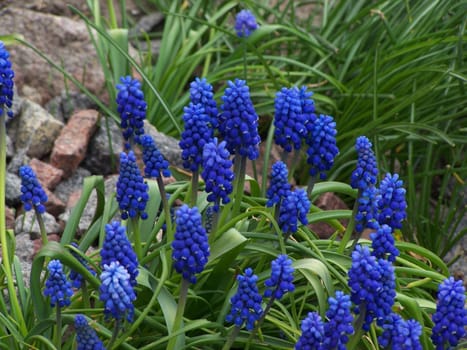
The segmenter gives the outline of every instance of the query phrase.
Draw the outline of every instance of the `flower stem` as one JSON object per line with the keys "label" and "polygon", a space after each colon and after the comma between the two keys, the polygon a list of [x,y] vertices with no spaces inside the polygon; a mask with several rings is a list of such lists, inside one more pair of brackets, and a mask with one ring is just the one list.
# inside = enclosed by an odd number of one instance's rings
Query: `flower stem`
{"label": "flower stem", "polygon": [[17,323],[18,323],[21,334],[25,336],[27,333],[27,329],[19,303],[17,293],[14,284],[14,279],[12,273],[10,253],[8,249],[9,245],[7,239],[6,229],[5,200],[6,176],[6,138],[5,113],[0,113],[0,241],[2,256],[3,271],[5,276],[7,285],[12,314]]}
{"label": "flower stem", "polygon": [[349,341],[347,347],[348,350],[353,350],[356,346],[362,337],[363,333],[363,331],[362,327],[365,320],[366,314],[366,306],[367,305],[364,304],[360,305],[360,310],[359,316],[356,320],[354,324],[354,333],[352,337]]}
{"label": "flower stem", "polygon": [[[345,231],[342,241],[340,242],[339,249],[338,248],[339,253],[343,253],[355,227],[355,217],[358,211],[359,204],[358,201],[361,195],[361,190],[359,190],[358,193],[356,200],[355,200],[353,209],[351,217]],[[358,240],[356,239],[355,243]]]}
{"label": "flower stem", "polygon": [[58,304],[56,307],[56,316],[55,335],[54,342],[57,350],[61,350],[62,336],[61,337],[62,329],[62,323],[61,312],[61,308]]}
{"label": "flower stem", "polygon": [[240,163],[238,173],[235,173],[236,182],[235,184],[236,188],[234,188],[235,193],[234,204],[233,203],[232,218],[233,218],[239,213],[242,200],[244,189],[245,178],[246,166],[246,162],[247,158],[244,156],[240,156],[238,153],[236,156],[236,160],[239,159]]}
{"label": "flower stem", "polygon": [[135,218],[131,218],[131,226],[133,233],[134,244],[135,250],[138,260],[139,261],[141,261],[143,257],[142,248],[142,244],[141,240],[140,231],[139,221],[137,217],[133,217]]}
{"label": "flower stem", "polygon": [[116,319],[118,320],[115,320],[114,330],[113,328],[112,336],[107,346],[108,349],[110,350],[112,349],[115,342],[117,338],[118,334],[120,330],[120,320]]}
{"label": "flower stem", "polygon": [[[179,330],[182,323],[182,320],[186,304],[187,297],[189,285],[189,281],[183,278],[181,283],[179,300],[178,302],[176,314],[172,330],[172,334]],[[178,337],[172,335],[167,346],[166,350],[172,350],[176,349],[176,344]]]}
{"label": "flower stem", "polygon": [[197,170],[192,172],[192,178],[191,197],[191,202],[190,206],[192,207],[196,206],[197,200],[198,191],[199,179],[199,170]]}
{"label": "flower stem", "polygon": [[157,177],[157,182],[161,197],[164,213],[166,226],[167,238],[167,243],[171,243],[174,239],[172,229],[172,223],[171,218],[170,209],[164,184],[161,176]]}
{"label": "flower stem", "polygon": [[34,207],[35,215],[39,225],[42,243],[44,245],[46,245],[48,242],[47,234],[44,222],[42,215],[37,209],[38,208]]}
{"label": "flower stem", "polygon": [[233,344],[240,331],[240,327],[236,326],[235,326],[227,341],[223,347],[222,350],[229,350]]}

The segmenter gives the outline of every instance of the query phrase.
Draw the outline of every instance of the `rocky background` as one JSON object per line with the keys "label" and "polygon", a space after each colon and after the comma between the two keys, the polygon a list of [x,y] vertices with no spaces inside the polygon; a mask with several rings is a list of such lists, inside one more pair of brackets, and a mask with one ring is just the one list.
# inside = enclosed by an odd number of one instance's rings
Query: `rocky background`
{"label": "rocky background", "polygon": [[[118,161],[123,142],[119,127],[114,120],[98,112],[94,103],[80,92],[57,71],[30,49],[21,45],[8,46],[16,76],[15,81],[17,90],[14,101],[14,118],[7,123],[7,184],[6,189],[7,227],[15,231],[17,254],[23,265],[24,271],[27,277],[34,254],[40,249],[40,233],[32,212],[23,212],[20,200],[20,181],[18,170],[21,165],[28,164],[34,169],[49,198],[46,208],[45,225],[50,239],[59,239],[71,210],[79,199],[84,178],[91,175],[105,175],[107,193],[115,191],[118,169]],[[88,14],[85,0],[54,0],[0,1],[0,28],[7,28],[8,34],[15,33],[23,35],[25,39],[62,66],[91,91],[105,100],[104,77],[86,26],[65,4],[69,4]],[[147,123],[145,130],[153,136],[160,150],[173,166],[182,166],[177,141],[160,133]],[[128,12],[135,21],[135,30],[149,31],[160,25],[164,17],[155,10],[148,15],[128,0]],[[467,236],[447,255],[449,260],[459,255],[458,260],[450,269],[457,278],[463,278],[467,287]],[[346,208],[342,200],[332,194],[325,194],[314,204],[324,209],[341,209]],[[95,199],[91,199],[80,222],[80,230],[87,229],[94,213]],[[333,231],[323,223],[311,227],[324,237],[328,237]],[[153,40],[150,48],[153,54],[157,54],[160,42]],[[464,218],[460,228],[467,226],[467,218]],[[279,159],[278,154],[273,152],[272,159]],[[105,17],[105,7],[101,10]]]}

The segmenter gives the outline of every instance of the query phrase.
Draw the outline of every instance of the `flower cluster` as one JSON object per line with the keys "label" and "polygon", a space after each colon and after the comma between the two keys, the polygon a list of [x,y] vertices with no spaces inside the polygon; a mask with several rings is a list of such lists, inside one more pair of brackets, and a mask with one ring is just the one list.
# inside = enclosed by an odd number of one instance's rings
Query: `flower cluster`
{"label": "flower cluster", "polygon": [[306,91],[306,87],[302,87],[300,90],[296,87],[288,88],[283,87],[276,95],[275,104],[274,126],[275,124],[274,136],[275,142],[283,148],[287,152],[292,152],[292,147],[296,150],[300,150],[303,141],[312,130],[312,125],[316,118],[314,111],[314,102],[310,98],[312,93]]}
{"label": "flower cluster", "polygon": [[43,292],[44,296],[50,297],[50,303],[52,307],[56,306],[58,303],[58,307],[62,307],[70,305],[71,301],[70,298],[73,294],[71,283],[67,280],[66,276],[63,271],[63,266],[59,260],[51,260],[48,264],[47,268],[49,275],[46,281],[45,288]]}
{"label": "flower cluster", "polygon": [[402,228],[402,222],[407,216],[406,211],[407,205],[405,197],[406,191],[403,185],[403,181],[400,179],[398,174],[391,175],[393,174],[388,173],[381,182],[379,188],[377,200],[377,211],[378,209],[377,220],[380,224],[388,224],[393,230]]}
{"label": "flower cluster", "polygon": [[271,207],[276,204],[278,204],[287,196],[291,189],[291,187],[288,181],[288,171],[287,166],[283,161],[278,161],[272,165],[271,174],[271,178],[269,187],[266,194],[267,200],[266,206]]}
{"label": "flower cluster", "polygon": [[173,251],[172,256],[175,270],[191,283],[196,283],[196,278],[195,274],[202,272],[208,260],[210,251],[206,231],[203,227],[201,215],[196,207],[190,208],[186,205],[182,205],[176,212],[176,227],[175,238],[172,244]]}
{"label": "flower cluster", "polygon": [[217,128],[218,124],[217,116],[218,114],[218,110],[216,101],[214,99],[213,89],[212,85],[207,82],[206,78],[201,79],[197,77],[195,80],[190,83],[190,100],[194,105],[199,104],[203,107],[206,113],[210,119],[210,124],[212,128]]}
{"label": "flower cluster", "polygon": [[19,173],[21,180],[21,190],[22,194],[20,198],[24,205],[24,209],[28,211],[34,208],[41,214],[45,212],[45,208],[44,204],[47,202],[48,198],[42,187],[37,179],[36,175],[30,166],[25,165],[20,167]]}
{"label": "flower cluster", "polygon": [[202,164],[203,158],[203,149],[206,144],[212,140],[213,136],[213,130],[210,124],[210,118],[201,104],[196,104],[190,103],[184,110],[183,120],[185,128],[181,135],[181,139],[179,144],[182,151],[183,168],[196,172]]}
{"label": "flower cluster", "polygon": [[258,115],[257,115],[250,97],[249,88],[244,80],[236,79],[234,82],[228,81],[228,85],[222,97],[221,113],[219,116],[219,131],[221,135],[227,143],[227,148],[231,154],[237,154],[243,157],[247,157],[251,160],[257,159],[259,155],[259,149],[260,137],[258,133]]}
{"label": "flower cluster", "polygon": [[267,288],[264,293],[264,297],[272,297],[276,299],[281,299],[285,293],[294,291],[295,287],[293,283],[294,275],[293,277],[294,269],[292,266],[292,260],[286,255],[279,255],[276,259],[271,262],[271,275],[269,279],[265,281],[265,285]]}
{"label": "flower cluster", "polygon": [[306,191],[302,189],[297,189],[294,191],[289,191],[287,195],[282,202],[280,209],[279,220],[279,226],[283,232],[291,234],[296,232],[298,228],[298,220],[305,226],[308,222],[307,215],[310,209],[311,204],[308,198]]}
{"label": "flower cluster", "polygon": [[329,307],[326,313],[326,317],[328,320],[324,325],[324,338],[320,350],[330,350],[334,349],[341,350],[345,350],[349,337],[354,331],[352,324],[353,320],[353,317],[351,313],[351,303],[350,296],[341,291],[337,291],[335,297],[331,297],[328,299]]}
{"label": "flower cluster", "polygon": [[456,281],[453,277],[449,277],[440,284],[438,292],[438,302],[436,310],[432,317],[434,325],[431,338],[437,350],[449,349],[451,347],[455,347],[458,343],[466,334],[465,328],[467,325],[467,311],[465,308],[465,289],[461,280]]}
{"label": "flower cluster", "polygon": [[307,162],[310,166],[309,174],[314,177],[319,174],[322,180],[326,180],[326,171],[330,170],[334,163],[335,158],[339,152],[339,150],[336,144],[336,124],[334,120],[331,116],[321,114],[312,125],[312,130],[306,141],[308,146],[307,155],[308,155]]}
{"label": "flower cluster", "polygon": [[249,37],[258,27],[255,16],[253,14],[250,10],[243,9],[237,14],[234,27],[236,31],[237,37]]}
{"label": "flower cluster", "polygon": [[[83,276],[79,273],[74,270],[71,270],[70,273],[69,277],[72,282],[72,286],[77,289],[81,288],[83,281]],[[72,250],[71,253],[91,274],[95,276],[96,272],[90,267],[88,263],[83,257]],[[78,244],[74,242],[70,243],[74,248],[79,249]]]}
{"label": "flower cluster", "polygon": [[351,176],[351,185],[353,189],[363,190],[367,188],[375,185],[377,180],[378,171],[376,159],[372,149],[372,144],[366,136],[361,136],[356,139],[355,148],[357,152],[358,157],[357,161],[357,165]]}
{"label": "flower cluster", "polygon": [[213,208],[216,213],[219,209],[219,203],[227,204],[230,200],[229,195],[233,189],[232,182],[234,178],[234,172],[231,170],[232,162],[229,158],[230,154],[226,147],[226,142],[223,141],[218,144],[216,137],[212,141],[206,144],[203,150],[203,166],[202,177],[205,182],[205,190],[208,194],[207,201],[215,203]]}
{"label": "flower cluster", "polygon": [[246,321],[246,330],[251,330],[255,327],[255,322],[260,318],[263,312],[261,304],[262,302],[262,296],[259,294],[257,284],[258,277],[253,272],[252,268],[246,268],[243,275],[237,275],[238,289],[235,295],[231,299],[231,311],[227,316],[225,321],[233,323],[238,327],[241,328]]}
{"label": "flower cluster", "polygon": [[146,205],[149,198],[148,191],[148,186],[145,182],[136,163],[136,158],[132,150],[128,154],[122,152],[120,155],[120,172],[117,184],[116,198],[119,204],[122,219],[133,218],[137,217],[139,214],[142,219],[146,219],[147,215],[145,211]]}
{"label": "flower cluster", "polygon": [[379,259],[385,259],[387,258],[389,262],[394,262],[399,253],[398,249],[395,246],[393,233],[392,228],[385,224],[383,224],[377,228],[376,232],[372,232],[370,235],[372,242],[372,255]]}
{"label": "flower cluster", "polygon": [[324,326],[321,318],[319,314],[315,312],[310,312],[307,316],[301,323],[301,335],[298,340],[295,346],[295,350],[299,350],[318,349],[323,340],[324,334]]}
{"label": "flower cluster", "polygon": [[387,317],[385,322],[382,326],[383,331],[382,335],[378,337],[378,341],[381,346],[392,349],[423,350],[420,341],[420,337],[422,333],[422,328],[419,322],[415,320],[404,320],[400,315],[392,313]]}
{"label": "flower cluster", "polygon": [[119,78],[121,83],[116,86],[118,93],[116,100],[117,106],[117,110],[121,118],[121,126],[124,139],[127,141],[126,146],[128,150],[130,147],[130,142],[133,141],[139,144],[139,137],[144,134],[144,121],[146,117],[146,113],[147,105],[144,99],[144,95],[141,89],[141,84],[138,80],[133,79],[129,76]]}
{"label": "flower cluster", "polygon": [[98,337],[94,329],[90,327],[86,318],[82,314],[77,314],[74,321],[76,333],[77,350],[106,350],[102,342]]}
{"label": "flower cluster", "polygon": [[130,283],[133,287],[137,285],[136,278],[138,274],[138,261],[134,250],[130,242],[127,237],[126,228],[117,221],[112,221],[111,223],[105,225],[105,236],[102,248],[100,252],[101,258],[101,265],[109,265],[114,261],[119,262],[120,266],[124,267],[130,275]]}
{"label": "flower cluster", "polygon": [[126,317],[128,322],[132,322],[134,313],[134,307],[133,303],[136,298],[136,295],[133,288],[130,275],[125,267],[121,266],[118,261],[113,261],[108,265],[103,265],[103,270],[100,276],[101,283],[99,299],[104,303],[104,313],[107,317],[111,316],[118,321],[119,321]]}
{"label": "flower cluster", "polygon": [[13,117],[13,113],[11,109],[12,105],[14,81],[13,80],[14,76],[14,72],[11,67],[11,63],[9,59],[9,53],[6,49],[3,42],[0,40],[0,116],[6,113],[10,118]]}
{"label": "flower cluster", "polygon": [[140,139],[141,146],[143,147],[143,161],[145,166],[144,171],[146,177],[158,178],[162,175],[166,177],[170,176],[169,163],[163,156],[157,147],[153,139],[150,135],[144,134]]}

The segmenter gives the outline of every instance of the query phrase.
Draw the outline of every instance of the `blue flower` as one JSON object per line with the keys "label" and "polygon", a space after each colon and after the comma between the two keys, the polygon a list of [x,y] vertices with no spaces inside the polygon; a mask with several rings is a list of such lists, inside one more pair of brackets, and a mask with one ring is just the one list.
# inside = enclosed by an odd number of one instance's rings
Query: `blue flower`
{"label": "blue flower", "polygon": [[456,347],[460,339],[464,337],[466,333],[465,328],[467,325],[467,311],[465,308],[465,289],[461,280],[456,281],[452,276],[443,281],[439,286],[438,293],[438,302],[436,310],[432,318],[434,325],[431,338],[437,350],[452,349]]}
{"label": "blue flower", "polygon": [[375,318],[380,325],[391,312],[395,297],[395,282],[394,267],[387,261],[383,259],[378,259],[371,255],[369,248],[358,245],[352,253],[352,265],[348,273],[349,279],[348,283],[351,290],[351,300],[356,306],[355,313],[365,313],[365,321],[362,328],[367,331]]}
{"label": "blue flower", "polygon": [[21,190],[22,194],[20,198],[24,205],[24,208],[27,212],[33,208],[41,214],[45,212],[45,208],[44,204],[47,202],[48,198],[37,178],[36,175],[30,166],[25,165],[20,167],[19,173],[21,180]]}
{"label": "blue flower", "polygon": [[[72,269],[70,273],[69,277],[72,282],[72,286],[77,289],[81,288],[81,286],[83,282],[83,276],[79,273]],[[72,250],[71,249],[71,254],[93,275],[95,276],[96,272],[91,268],[86,260],[81,256]],[[72,241],[71,245],[76,248],[79,249],[78,244]]]}
{"label": "blue flower", "polygon": [[111,223],[105,225],[105,232],[106,232],[102,248],[100,252],[101,258],[101,265],[109,265],[116,260],[120,265],[126,269],[130,276],[130,282],[132,286],[136,286],[137,283],[136,278],[138,274],[138,261],[134,250],[130,242],[127,237],[126,228],[117,221],[112,221]]}
{"label": "blue flower", "polygon": [[243,9],[237,14],[234,28],[235,28],[237,36],[241,38],[242,37],[249,37],[258,27],[255,16],[253,14],[250,10]]}
{"label": "blue flower", "polygon": [[117,85],[118,94],[116,100],[117,106],[117,110],[121,118],[121,126],[124,138],[127,142],[125,148],[130,149],[130,142],[133,141],[139,144],[139,137],[144,134],[144,121],[146,117],[147,104],[144,99],[144,95],[141,89],[141,84],[138,80],[133,79],[129,76],[119,78],[121,83]]}
{"label": "blue flower", "polygon": [[380,224],[388,224],[393,230],[402,228],[402,222],[407,216],[406,212],[407,204],[405,197],[406,191],[403,185],[403,181],[399,179],[399,175],[397,174],[391,175],[389,172],[381,182],[378,193],[377,202],[377,207],[378,211],[377,220]]}
{"label": "blue flower", "polygon": [[143,159],[145,166],[144,170],[146,178],[147,177],[159,178],[162,175],[166,177],[170,176],[169,165],[168,161],[165,159],[157,147],[153,139],[150,135],[145,134],[140,138],[140,142],[143,148]]}
{"label": "blue flower", "polygon": [[376,220],[377,212],[376,204],[377,200],[377,190],[375,186],[371,186],[359,192],[360,196],[357,198],[358,208],[357,214],[355,216],[355,228],[356,232],[361,233],[365,228],[378,229],[378,224]]}
{"label": "blue flower", "polygon": [[298,228],[298,220],[305,226],[308,222],[307,215],[310,209],[311,204],[309,200],[306,192],[302,189],[297,189],[294,191],[290,191],[286,196],[282,202],[280,209],[279,220],[279,226],[283,232],[291,234],[296,232]]}
{"label": "blue flower", "polygon": [[208,194],[207,201],[215,203],[213,208],[216,213],[219,209],[219,204],[222,199],[222,204],[226,204],[230,201],[229,194],[233,191],[232,182],[234,178],[234,172],[231,170],[232,162],[229,158],[230,154],[226,147],[226,142],[224,141],[217,143],[217,137],[212,141],[206,144],[203,150],[203,168],[202,177],[205,182],[205,189]]}
{"label": "blue flower", "polygon": [[280,145],[286,152],[291,152],[293,147],[296,151],[301,148],[302,142],[312,130],[312,125],[316,118],[314,111],[314,102],[310,98],[312,93],[306,91],[306,87],[302,87],[300,90],[296,87],[288,88],[283,87],[276,95],[275,102],[274,129],[274,137],[276,144]]}
{"label": "blue flower", "polygon": [[194,172],[199,170],[203,160],[203,149],[205,145],[213,139],[213,130],[210,126],[210,118],[201,104],[195,104],[191,103],[185,108],[183,117],[185,129],[181,135],[181,139],[179,143],[182,153],[183,167]]}
{"label": "blue flower", "polygon": [[305,319],[301,322],[301,331],[302,333],[297,342],[295,346],[295,350],[318,350],[324,337],[324,326],[322,320],[320,316],[317,312],[310,312]]}
{"label": "blue flower", "polygon": [[382,325],[383,331],[382,335],[378,339],[379,344],[384,347],[389,349],[412,350],[423,350],[420,341],[420,337],[422,333],[422,328],[419,322],[415,320],[403,320],[400,315],[392,313],[393,314],[388,315],[385,321],[386,322]]}
{"label": "blue flower", "polygon": [[252,268],[246,268],[243,275],[237,275],[238,289],[235,295],[231,299],[231,311],[226,317],[226,321],[230,323],[234,323],[237,327],[241,328],[246,321],[246,329],[250,331],[254,328],[256,322],[261,316],[263,312],[262,305],[262,296],[259,294],[257,284],[258,277],[253,272]]}
{"label": "blue flower", "polygon": [[114,318],[119,321],[126,317],[128,322],[132,322],[134,313],[134,307],[133,303],[136,297],[133,287],[131,284],[131,277],[125,267],[121,266],[118,261],[113,261],[108,265],[103,265],[103,270],[100,276],[101,284],[99,291],[100,293],[99,299],[104,303],[104,313],[106,317],[112,316]]}
{"label": "blue flower", "polygon": [[175,238],[172,244],[173,251],[172,256],[175,270],[191,283],[196,283],[196,278],[195,274],[202,272],[208,260],[210,251],[206,231],[203,227],[201,215],[196,207],[190,208],[186,205],[182,205],[176,212],[176,225]]}
{"label": "blue flower", "polygon": [[267,207],[271,207],[276,204],[278,204],[287,196],[290,191],[291,187],[288,181],[288,171],[287,166],[283,161],[278,161],[273,164],[271,171],[271,176],[270,185],[267,191],[266,195],[268,200],[266,204]]}
{"label": "blue flower", "polygon": [[326,180],[326,171],[330,170],[334,163],[334,159],[339,152],[339,150],[336,144],[336,124],[334,120],[331,116],[323,115],[321,114],[312,125],[312,130],[306,140],[308,146],[307,155],[308,153],[307,163],[311,165],[309,172],[313,177],[319,174],[322,180]]}
{"label": "blue flower", "polygon": [[349,337],[354,331],[352,323],[353,321],[353,317],[351,313],[351,305],[350,296],[341,291],[337,291],[335,297],[331,297],[328,299],[329,305],[328,311],[326,313],[326,317],[328,320],[324,325],[324,339],[320,350],[330,350],[334,349],[341,350],[345,350]]}
{"label": "blue flower", "polygon": [[212,85],[207,82],[206,78],[201,79],[197,77],[195,80],[190,83],[190,100],[194,105],[201,104],[204,109],[206,113],[210,118],[210,124],[212,128],[217,128],[218,124],[217,116],[218,114],[218,110],[216,101],[214,99],[213,89]]}
{"label": "blue flower", "polygon": [[76,333],[77,350],[106,350],[102,342],[98,337],[94,329],[90,327],[85,317],[81,314],[77,314],[74,321]]}
{"label": "blue flower", "polygon": [[293,277],[294,269],[292,265],[292,260],[286,255],[279,255],[276,259],[271,262],[271,275],[269,279],[264,282],[267,288],[264,293],[264,297],[271,297],[275,299],[281,299],[285,293],[294,291],[295,287],[293,283],[294,275]]}
{"label": "blue flower", "polygon": [[356,140],[355,148],[357,152],[358,159],[357,160],[357,165],[351,176],[351,185],[353,189],[363,190],[376,184],[378,172],[376,158],[373,152],[372,148],[372,144],[366,136],[359,136]]}
{"label": "blue flower", "polygon": [[6,49],[3,42],[0,40],[0,117],[5,111],[9,118],[13,117],[13,113],[11,109],[12,105],[14,81],[13,80],[14,76],[14,72],[11,67],[11,63],[9,59],[9,53]]}
{"label": "blue flower", "polygon": [[135,154],[131,151],[127,154],[123,152],[120,155],[120,172],[116,187],[117,187],[116,197],[121,213],[122,219],[133,218],[137,217],[139,214],[142,219],[146,219],[147,215],[145,211],[146,205],[149,198],[148,191],[148,186],[144,181],[136,162]]}
{"label": "blue flower", "polygon": [[389,262],[394,262],[399,254],[399,250],[395,246],[393,232],[392,228],[389,226],[384,224],[378,227],[376,231],[370,234],[370,237],[372,241],[372,249],[373,247],[372,255],[379,259],[385,259],[387,258]]}
{"label": "blue flower", "polygon": [[69,306],[71,302],[70,298],[73,294],[71,283],[67,279],[65,274],[64,274],[62,265],[59,260],[51,260],[48,264],[47,268],[49,274],[45,284],[45,288],[43,294],[50,297],[50,303],[53,308],[57,303],[59,307]]}
{"label": "blue flower", "polygon": [[257,115],[250,97],[249,88],[244,80],[236,79],[234,82],[228,81],[228,85],[222,98],[221,113],[219,116],[219,130],[221,135],[227,143],[227,148],[231,154],[239,154],[240,156],[247,157],[251,160],[255,160],[259,155],[259,149],[260,137],[258,133],[258,115]]}

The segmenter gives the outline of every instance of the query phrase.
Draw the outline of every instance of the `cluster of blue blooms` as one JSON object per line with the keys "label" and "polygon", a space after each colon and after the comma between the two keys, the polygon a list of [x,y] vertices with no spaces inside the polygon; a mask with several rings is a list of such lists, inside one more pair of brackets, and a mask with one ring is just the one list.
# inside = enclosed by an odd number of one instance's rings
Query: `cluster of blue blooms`
{"label": "cluster of blue blooms", "polygon": [[48,198],[45,192],[39,182],[34,172],[30,166],[25,165],[20,167],[19,173],[21,180],[21,192],[22,194],[20,198],[23,204],[26,211],[28,211],[34,208],[37,212],[41,214],[45,212],[45,203],[47,202]]}
{"label": "cluster of blue blooms", "polygon": [[78,314],[75,317],[75,325],[77,346],[77,350],[106,350],[102,342],[98,337],[95,330],[89,325],[87,320],[84,315]]}
{"label": "cluster of blue blooms", "polygon": [[49,273],[48,277],[46,281],[45,288],[43,292],[44,296],[50,297],[50,303],[52,307],[57,306],[61,308],[70,305],[71,301],[70,297],[73,295],[73,291],[71,287],[71,283],[68,281],[66,276],[63,270],[63,266],[59,260],[51,260],[48,264],[47,268]]}
{"label": "cluster of blue blooms", "polygon": [[2,116],[5,112],[10,118],[13,117],[13,111],[11,110],[12,106],[14,81],[13,82],[14,74],[9,57],[9,53],[6,49],[3,42],[0,41],[0,116]]}

